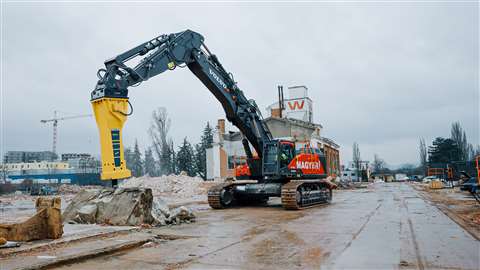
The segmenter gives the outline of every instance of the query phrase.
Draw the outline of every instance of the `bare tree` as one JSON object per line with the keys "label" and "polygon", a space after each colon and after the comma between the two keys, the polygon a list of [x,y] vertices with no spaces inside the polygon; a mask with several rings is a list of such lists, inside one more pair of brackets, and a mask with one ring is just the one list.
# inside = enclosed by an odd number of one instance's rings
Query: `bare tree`
{"label": "bare tree", "polygon": [[464,161],[468,160],[469,150],[468,144],[465,131],[464,131],[459,122],[454,122],[451,127],[451,138],[456,144],[458,148],[458,155],[460,159],[460,160]]}
{"label": "bare tree", "polygon": [[373,168],[376,173],[378,173],[382,171],[385,167],[385,161],[382,159],[376,154],[374,154]]}
{"label": "bare tree", "polygon": [[360,168],[361,159],[359,147],[357,143],[355,141],[353,144],[353,153],[352,160],[356,170],[356,174],[359,180],[360,174],[359,176]]}
{"label": "bare tree", "polygon": [[419,150],[420,166],[423,172],[425,172],[427,163],[427,149],[426,145],[425,140],[424,138],[420,138],[419,143]]}
{"label": "bare tree", "polygon": [[471,145],[469,142],[468,147],[468,160],[471,161],[475,160],[476,156],[479,156],[480,154],[480,145],[477,145],[475,148],[472,143]]}
{"label": "bare tree", "polygon": [[1,182],[6,183],[8,182],[6,181],[9,171],[7,163],[2,163],[3,164],[0,164],[1,181],[2,180]]}
{"label": "bare tree", "polygon": [[153,145],[153,149],[159,161],[160,165],[160,174],[165,175],[173,173],[172,168],[172,164],[173,150],[170,146],[168,137],[168,133],[170,128],[171,122],[166,109],[161,107],[152,113],[152,123],[149,132]]}

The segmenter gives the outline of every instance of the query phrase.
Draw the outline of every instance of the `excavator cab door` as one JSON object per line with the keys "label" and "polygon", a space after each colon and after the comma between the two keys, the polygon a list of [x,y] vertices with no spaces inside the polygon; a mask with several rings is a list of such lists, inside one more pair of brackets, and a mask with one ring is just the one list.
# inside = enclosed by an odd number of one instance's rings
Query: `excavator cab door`
{"label": "excavator cab door", "polygon": [[278,178],[282,176],[282,172],[284,174],[288,172],[288,164],[291,162],[295,155],[295,147],[292,142],[284,141],[271,141],[264,144],[263,163],[263,175],[267,177],[274,178]]}
{"label": "excavator cab door", "polygon": [[271,142],[267,142],[264,144],[263,155],[263,164],[262,168],[263,170],[263,175],[267,177],[271,177],[278,176],[279,168],[279,142],[277,141],[269,141]]}
{"label": "excavator cab door", "polygon": [[295,156],[295,146],[292,142],[286,141],[281,141],[280,144],[279,163],[280,161],[280,173],[284,174],[288,172],[289,171],[288,166],[292,160]]}

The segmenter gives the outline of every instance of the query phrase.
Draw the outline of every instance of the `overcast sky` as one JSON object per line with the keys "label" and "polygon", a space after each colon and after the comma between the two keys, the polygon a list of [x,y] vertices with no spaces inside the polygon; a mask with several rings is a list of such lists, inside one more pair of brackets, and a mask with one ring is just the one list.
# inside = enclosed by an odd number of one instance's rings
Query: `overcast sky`
{"label": "overcast sky", "polygon": [[[40,119],[51,118],[54,110],[76,114],[91,113],[90,93],[96,83],[96,73],[106,60],[156,36],[191,29],[204,35],[207,46],[234,75],[239,87],[263,109],[277,99],[277,85],[307,85],[314,104],[314,120],[324,126],[323,134],[340,144],[342,161],[351,160],[352,142],[358,142],[363,160],[371,160],[376,152],[389,164],[416,163],[418,159],[418,139],[423,136],[430,143],[435,136],[449,137],[451,123],[459,120],[466,130],[470,143],[479,144],[479,20],[478,3],[347,3],[221,4],[217,3],[149,4],[118,3],[110,4],[67,3],[59,4],[7,3],[3,5],[2,24],[2,139],[1,152],[11,150],[50,150],[52,143],[52,126],[40,123]],[[207,121],[213,124],[224,115],[221,105],[188,69],[179,69],[160,75],[130,90],[130,98],[135,110],[124,128],[124,141],[127,146],[138,140],[142,148],[151,144],[147,131],[153,109],[166,106],[172,120],[171,135],[177,144],[185,137],[196,143]],[[98,155],[99,147],[96,125],[93,117],[59,122],[58,152],[86,152]]]}

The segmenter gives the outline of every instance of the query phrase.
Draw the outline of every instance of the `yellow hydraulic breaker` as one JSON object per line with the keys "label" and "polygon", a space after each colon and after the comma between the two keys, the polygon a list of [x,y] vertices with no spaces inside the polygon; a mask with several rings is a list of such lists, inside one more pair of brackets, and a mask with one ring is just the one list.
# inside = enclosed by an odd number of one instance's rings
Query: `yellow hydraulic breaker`
{"label": "yellow hydraulic breaker", "polygon": [[121,132],[128,115],[128,98],[120,98],[104,97],[91,101],[99,131],[101,150],[102,167],[101,180],[114,180],[127,178],[131,176],[131,171],[127,169],[124,157],[124,152]]}

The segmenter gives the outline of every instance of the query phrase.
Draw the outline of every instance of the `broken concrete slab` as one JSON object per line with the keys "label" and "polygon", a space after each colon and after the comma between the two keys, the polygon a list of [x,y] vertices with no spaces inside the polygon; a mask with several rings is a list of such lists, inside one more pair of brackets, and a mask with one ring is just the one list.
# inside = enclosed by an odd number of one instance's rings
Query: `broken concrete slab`
{"label": "broken concrete slab", "polygon": [[154,220],[151,214],[152,204],[153,199],[151,189],[129,188],[120,188],[118,189],[107,188],[99,190],[84,190],[78,194],[73,198],[71,203],[65,210],[63,214],[64,221],[70,223],[91,223],[115,225],[121,226],[126,225],[137,226],[143,224],[152,224]]}
{"label": "broken concrete slab", "polygon": [[11,224],[0,224],[0,237],[4,238],[11,241],[27,241],[45,239],[59,239],[63,234],[63,227],[61,215],[61,199],[58,197],[51,198],[39,197],[36,201],[35,205],[37,213],[35,215],[24,222]]}
{"label": "broken concrete slab", "polygon": [[166,202],[159,197],[153,197],[151,189],[147,188],[119,188],[117,189],[107,188],[102,190],[85,190],[79,193],[65,210],[63,214],[64,221],[68,223],[93,224],[105,224],[121,226],[127,225],[136,226],[147,224],[157,226],[161,226],[169,224],[179,224],[183,222],[194,222],[195,216],[192,210],[183,206],[171,210]]}
{"label": "broken concrete slab", "polygon": [[11,254],[5,257],[1,257],[1,269],[42,269],[57,266],[68,263],[80,261],[84,259],[91,258],[108,254],[132,248],[138,247],[154,239],[154,235],[143,232],[133,232],[125,234],[111,235],[101,237],[93,237],[79,241],[69,242],[68,245],[62,245],[52,246],[47,249],[41,248],[24,253],[20,256],[17,254]]}
{"label": "broken concrete slab", "polygon": [[151,213],[155,220],[155,221],[153,225],[158,225],[163,226],[167,224],[167,220],[170,216],[171,215],[170,210],[166,202],[161,199],[157,197],[156,196],[153,200],[152,209]]}

